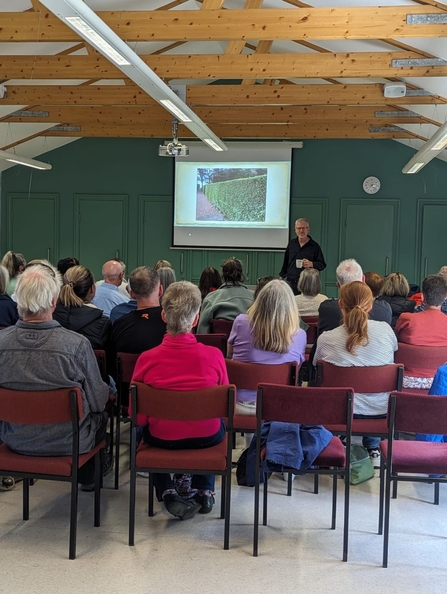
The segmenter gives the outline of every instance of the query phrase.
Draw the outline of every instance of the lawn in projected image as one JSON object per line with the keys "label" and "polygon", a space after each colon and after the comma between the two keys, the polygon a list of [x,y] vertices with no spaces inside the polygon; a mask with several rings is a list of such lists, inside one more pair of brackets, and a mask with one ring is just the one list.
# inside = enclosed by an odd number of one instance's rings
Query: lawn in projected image
{"label": "lawn in projected image", "polygon": [[215,221],[264,222],[266,217],[267,175],[267,168],[240,168],[234,167],[228,168],[211,167],[213,168],[197,168],[196,221]]}

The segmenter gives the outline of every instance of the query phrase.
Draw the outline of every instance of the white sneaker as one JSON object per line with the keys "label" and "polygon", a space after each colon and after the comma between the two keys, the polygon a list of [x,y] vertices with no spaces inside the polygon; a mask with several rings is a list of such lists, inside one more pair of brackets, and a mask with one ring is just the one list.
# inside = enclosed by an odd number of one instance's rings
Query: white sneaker
{"label": "white sneaker", "polygon": [[[287,482],[288,480],[289,473],[285,472],[282,472],[282,474],[283,480]],[[292,473],[292,481],[294,481],[296,476],[296,475]]]}
{"label": "white sneaker", "polygon": [[368,450],[369,455],[374,468],[376,469],[380,469],[381,458],[380,449],[376,448],[378,449],[374,449]]}
{"label": "white sneaker", "polygon": [[137,475],[144,478],[149,478],[149,474],[148,472],[140,471],[141,472],[137,472]]}

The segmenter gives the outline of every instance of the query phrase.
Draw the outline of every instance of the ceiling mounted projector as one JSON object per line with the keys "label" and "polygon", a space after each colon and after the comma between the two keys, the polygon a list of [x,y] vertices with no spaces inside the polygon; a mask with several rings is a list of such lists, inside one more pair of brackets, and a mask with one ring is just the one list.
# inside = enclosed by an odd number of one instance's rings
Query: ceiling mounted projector
{"label": "ceiling mounted projector", "polygon": [[402,82],[386,82],[383,87],[383,91],[384,97],[389,98],[393,98],[404,97],[406,94],[406,84]]}
{"label": "ceiling mounted projector", "polygon": [[189,157],[189,147],[188,147],[180,142],[177,137],[178,124],[178,120],[174,119],[172,122],[172,127],[173,141],[164,141],[165,144],[159,145],[158,154],[159,156],[172,157]]}

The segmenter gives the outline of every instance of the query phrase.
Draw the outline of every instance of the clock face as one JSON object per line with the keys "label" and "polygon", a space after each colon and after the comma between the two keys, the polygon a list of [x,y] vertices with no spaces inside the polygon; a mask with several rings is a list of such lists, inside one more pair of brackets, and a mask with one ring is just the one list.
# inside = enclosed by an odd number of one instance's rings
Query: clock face
{"label": "clock face", "polygon": [[363,183],[363,188],[366,193],[370,194],[374,194],[378,192],[381,186],[380,180],[376,177],[374,176],[370,176],[365,179]]}

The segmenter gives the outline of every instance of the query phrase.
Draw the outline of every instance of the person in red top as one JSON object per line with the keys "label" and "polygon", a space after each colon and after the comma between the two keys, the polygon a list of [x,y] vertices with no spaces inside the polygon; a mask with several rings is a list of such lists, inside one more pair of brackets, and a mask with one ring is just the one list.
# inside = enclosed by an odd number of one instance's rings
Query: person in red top
{"label": "person in red top", "polygon": [[[399,342],[422,346],[447,346],[447,316],[441,311],[441,307],[447,296],[447,280],[440,275],[430,275],[423,280],[422,287],[422,298],[426,309],[417,313],[402,313],[397,320],[395,331]],[[425,389],[430,387],[435,370],[405,369],[404,387]]]}
{"label": "person in red top", "polygon": [[[162,317],[167,325],[167,332],[161,345],[143,353],[139,358],[135,367],[132,381],[140,381],[157,388],[178,390],[180,399],[182,391],[206,388],[229,383],[224,357],[219,349],[198,343],[191,331],[197,325],[201,303],[201,295],[199,289],[190,282],[183,281],[170,284],[162,298]],[[225,435],[225,424],[220,418],[188,422],[171,421],[138,415],[137,424],[143,426],[143,439],[151,445],[169,449],[179,449],[211,447],[221,442]],[[171,476],[167,474],[154,474],[154,483],[158,500],[163,500],[166,508],[171,514],[184,520],[193,517],[197,511],[201,513],[209,513],[213,507],[214,475],[193,475],[191,486],[195,497],[189,500],[179,495],[175,489]]]}

